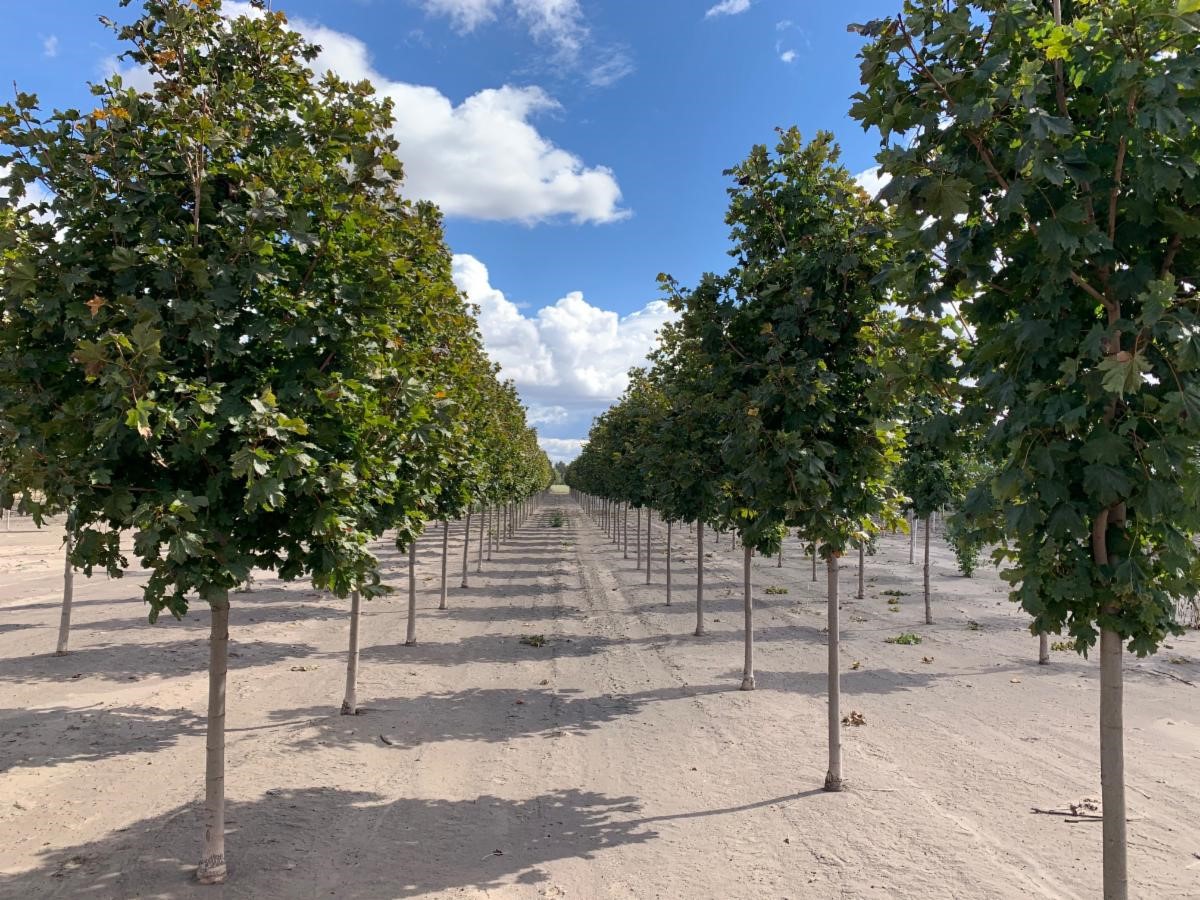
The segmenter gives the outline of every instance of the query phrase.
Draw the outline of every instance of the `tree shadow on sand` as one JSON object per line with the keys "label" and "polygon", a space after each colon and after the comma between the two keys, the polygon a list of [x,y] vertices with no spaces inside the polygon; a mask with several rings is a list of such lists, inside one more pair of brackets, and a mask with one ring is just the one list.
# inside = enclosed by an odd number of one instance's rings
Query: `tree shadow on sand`
{"label": "tree shadow on sand", "polygon": [[738,690],[736,682],[725,685],[681,686],[619,694],[587,695],[575,690],[480,688],[407,697],[379,698],[364,702],[361,716],[342,716],[329,706],[282,710],[272,713],[272,719],[297,722],[279,738],[291,741],[296,750],[314,750],[325,746],[384,745],[382,734],[391,746],[410,748],[446,741],[503,742],[522,737],[556,738],[591,731],[617,719],[638,714],[649,704],[685,700]]}
{"label": "tree shadow on sand", "polygon": [[45,851],[36,869],[16,874],[0,874],[0,897],[114,898],[149,897],[176,899],[220,896],[228,898],[353,898],[357,900],[387,900],[472,888],[484,891],[509,883],[536,885],[550,880],[542,865],[559,859],[591,859],[607,848],[650,841],[658,835],[635,817],[641,806],[635,797],[613,797],[581,790],[557,790],[519,801],[486,795],[464,800],[417,798],[389,800],[377,794],[321,788],[271,790],[258,800],[228,804],[229,883],[222,889],[199,886],[190,878],[200,851],[202,805],[190,804],[77,847]]}
{"label": "tree shadow on sand", "polygon": [[[0,659],[0,682],[64,682],[74,679],[116,681],[128,681],[147,676],[183,676],[208,670],[208,652],[206,636],[197,633],[194,638],[172,641],[162,641],[140,644],[108,644],[79,648],[60,658],[45,652],[25,657]],[[307,644],[289,644],[261,641],[231,641],[229,666],[231,670],[271,665],[290,659],[300,659],[316,654],[317,648]]]}
{"label": "tree shadow on sand", "polygon": [[[24,710],[0,710],[0,772],[23,767],[36,768],[49,767],[78,762],[88,762],[135,753],[153,752],[173,745],[182,737],[205,733],[205,719],[190,710],[134,706],[107,709],[97,705],[81,708],[59,707]],[[4,745],[18,742],[27,755],[19,759]]]}
{"label": "tree shadow on sand", "polygon": [[794,801],[821,793],[814,790],[748,802],[744,805],[641,817],[641,802],[634,796],[615,797],[577,789],[552,790],[530,798],[514,799],[486,795],[460,800],[421,798],[387,799],[377,794],[320,787],[270,790],[259,799],[227,805],[229,881],[223,888],[201,887],[191,879],[200,848],[202,807],[199,803],[182,806],[80,846],[44,851],[36,869],[0,875],[0,898],[52,897],[103,900],[111,898],[152,897],[168,900],[259,898],[373,900],[494,891],[506,885],[526,886],[529,897],[556,886],[548,865],[560,860],[593,860],[613,848],[643,844],[658,839],[655,823],[730,815]]}

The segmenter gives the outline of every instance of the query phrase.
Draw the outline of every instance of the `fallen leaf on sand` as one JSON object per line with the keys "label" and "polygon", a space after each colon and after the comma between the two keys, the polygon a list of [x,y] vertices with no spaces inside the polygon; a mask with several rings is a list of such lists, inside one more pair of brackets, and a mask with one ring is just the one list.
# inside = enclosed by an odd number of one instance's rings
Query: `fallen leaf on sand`
{"label": "fallen leaf on sand", "polygon": [[864,715],[860,712],[852,709],[846,716],[842,718],[842,724],[847,725],[860,726],[865,724],[866,722]]}
{"label": "fallen leaf on sand", "polygon": [[1021,683],[1021,679],[1016,677],[1010,679],[1010,683],[1017,684]]}
{"label": "fallen leaf on sand", "polygon": [[861,661],[856,660],[850,666],[851,670],[859,670],[861,667]]}
{"label": "fallen leaf on sand", "polygon": [[298,666],[292,666],[290,670],[296,672],[302,672],[311,671],[316,669],[319,667],[316,665],[300,665]]}
{"label": "fallen leaf on sand", "polygon": [[390,746],[394,746],[395,742],[391,739],[385,735],[380,734],[379,739],[385,744]]}
{"label": "fallen leaf on sand", "polygon": [[922,662],[926,664],[931,664],[934,660],[934,658],[930,656],[926,656],[922,658]]}

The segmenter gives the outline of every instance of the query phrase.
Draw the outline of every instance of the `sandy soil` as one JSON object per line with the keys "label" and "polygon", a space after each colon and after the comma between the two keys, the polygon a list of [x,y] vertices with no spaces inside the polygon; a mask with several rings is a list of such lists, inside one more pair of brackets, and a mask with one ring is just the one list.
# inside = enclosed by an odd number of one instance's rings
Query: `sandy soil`
{"label": "sandy soil", "polygon": [[[449,611],[436,612],[439,534],[421,543],[419,645],[403,647],[404,600],[398,595],[365,606],[359,717],[339,717],[348,606],[301,586],[268,581],[234,599],[228,724],[229,884],[202,889],[188,878],[200,852],[207,611],[199,607],[183,621],[147,626],[139,592],[143,577],[77,579],[73,653],[53,658],[61,569],[57,535],[0,532],[0,898],[30,898],[952,898],[1097,897],[1100,883],[1099,820],[1071,815],[1071,804],[1098,797],[1097,666],[1065,651],[1037,667],[1035,643],[992,572],[962,579],[940,541],[935,546],[935,626],[923,625],[919,568],[907,565],[907,537],[889,537],[867,562],[867,598],[854,601],[854,561],[843,568],[844,712],[861,711],[865,725],[844,728],[847,793],[825,795],[824,603],[797,546],[788,546],[784,568],[756,560],[758,691],[738,692],[741,664],[740,558],[725,539],[708,562],[708,637],[694,638],[692,540],[676,558],[675,605],[664,607],[660,548],[651,585],[566,498],[552,498],[466,589],[453,588]],[[1129,660],[1126,693],[1132,897],[1200,897],[1200,635],[1192,632],[1151,661]],[[403,584],[404,559],[381,547],[391,581]],[[904,630],[923,636],[918,647],[884,643]],[[566,511],[566,527],[550,528],[548,508]],[[885,590],[904,592],[893,612]]]}

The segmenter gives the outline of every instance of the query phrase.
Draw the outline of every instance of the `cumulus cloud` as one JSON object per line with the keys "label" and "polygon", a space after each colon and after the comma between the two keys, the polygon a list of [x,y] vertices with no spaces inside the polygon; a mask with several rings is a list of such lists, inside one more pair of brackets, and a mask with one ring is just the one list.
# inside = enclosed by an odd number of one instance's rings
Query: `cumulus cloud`
{"label": "cumulus cloud", "polygon": [[571,413],[564,407],[555,405],[547,406],[535,404],[527,408],[527,420],[530,425],[558,425],[567,422]]}
{"label": "cumulus cloud", "polygon": [[583,439],[566,439],[539,437],[538,442],[541,447],[547,454],[552,462],[569,462],[579,455],[583,447],[587,442]]}
{"label": "cumulus cloud", "polygon": [[722,1],[709,8],[705,14],[706,18],[729,15],[734,15],[742,13],[746,11],[750,8],[752,0],[720,0]]}
{"label": "cumulus cloud", "polygon": [[[566,219],[578,223],[609,223],[629,216],[621,204],[621,190],[611,168],[589,165],[543,136],[531,122],[535,116],[560,109],[558,103],[538,86],[507,86],[479,91],[457,105],[435,88],[393,81],[374,70],[366,45],[356,37],[297,18],[290,25],[323,50],[313,66],[316,72],[331,70],[349,81],[369,80],[394,103],[395,131],[405,169],[407,194],[436,202],[448,216],[527,223]],[[114,56],[103,61],[105,74],[119,73],[129,86],[148,91],[152,83],[148,72],[138,67],[121,67]],[[229,16],[263,14],[242,0],[228,0],[223,7]],[[496,4],[451,0],[464,9],[486,9]],[[549,23],[555,21],[554,1],[540,0]]]}
{"label": "cumulus cloud", "polygon": [[786,64],[790,64],[794,62],[797,56],[796,51],[789,49],[779,54],[780,60]]}
{"label": "cumulus cloud", "polygon": [[890,176],[881,172],[879,166],[874,166],[855,175],[855,181],[861,186],[873,197],[877,196],[879,192],[890,180]]}
{"label": "cumulus cloud", "polygon": [[59,38],[55,35],[51,35],[43,40],[43,55],[48,58],[53,58],[58,55],[59,43]]}
{"label": "cumulus cloud", "polygon": [[447,17],[460,32],[470,32],[495,20],[502,11],[506,11],[527,29],[534,40],[553,49],[553,58],[558,65],[583,72],[592,86],[602,87],[610,85],[634,70],[633,63],[627,51],[620,47],[599,47],[594,41],[579,0],[422,0],[426,14]]}
{"label": "cumulus cloud", "polygon": [[452,260],[455,283],[479,309],[478,321],[488,355],[501,367],[503,377],[511,378],[533,407],[583,408],[612,402],[628,385],[627,370],[644,362],[660,327],[675,316],[666,303],[657,300],[626,316],[588,304],[581,292],[571,292],[528,317],[504,293],[491,285],[487,267],[472,255],[456,254]]}

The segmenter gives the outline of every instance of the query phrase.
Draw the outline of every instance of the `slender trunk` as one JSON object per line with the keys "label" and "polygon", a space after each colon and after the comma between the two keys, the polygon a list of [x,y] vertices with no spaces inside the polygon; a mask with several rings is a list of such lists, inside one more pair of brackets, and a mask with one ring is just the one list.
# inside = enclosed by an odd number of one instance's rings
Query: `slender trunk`
{"label": "slender trunk", "polygon": [[1100,726],[1103,831],[1103,900],[1126,900],[1128,894],[1126,816],[1123,741],[1123,649],[1121,635],[1110,629],[1101,629],[1100,690],[1101,695]]}
{"label": "slender trunk", "polygon": [[628,512],[629,508],[627,503],[623,505],[623,525],[622,530],[623,558],[627,560],[629,558],[628,553],[628,538],[629,534],[628,523]]}
{"label": "slender trunk", "polygon": [[65,542],[65,552],[63,594],[58,638],[56,651],[55,655],[62,656],[68,654],[68,649],[73,597],[73,582],[74,568],[71,562],[71,555],[73,546],[72,535],[69,524]]}
{"label": "slender trunk", "polygon": [[810,546],[812,557],[812,582],[817,582],[817,554],[815,541]]}
{"label": "slender trunk", "polygon": [[[1103,900],[1126,900],[1128,895],[1126,816],[1123,741],[1123,649],[1121,636],[1113,629],[1101,627],[1100,640],[1100,736],[1103,855]],[[1093,561],[1098,568],[1107,568],[1109,561],[1107,531],[1110,521],[1124,523],[1125,511],[1123,505],[1113,509],[1106,509],[1093,521],[1092,536]],[[1105,608],[1104,614],[1115,614],[1115,609]]]}
{"label": "slender trunk", "polygon": [[449,540],[448,521],[443,519],[443,533],[441,567],[441,581],[439,610],[445,610],[447,606],[448,582]]}
{"label": "slender trunk", "polygon": [[702,637],[705,633],[703,614],[704,560],[704,523],[698,520],[696,524],[697,548],[696,612],[696,628],[694,634]]}
{"label": "slender trunk", "polygon": [[777,568],[782,568],[783,564],[783,552],[784,544],[786,541],[786,532],[784,537],[781,541],[778,553],[777,564]]}
{"label": "slender trunk", "polygon": [[652,536],[652,521],[653,513],[652,509],[647,509],[646,537],[646,576],[645,581],[648,586],[651,582]]}
{"label": "slender trunk", "polygon": [[351,603],[348,659],[347,664],[345,696],[341,708],[341,715],[357,715],[357,678],[359,659],[359,630],[361,599],[359,591],[354,589],[351,593]]}
{"label": "slender trunk", "polygon": [[1050,646],[1049,635],[1044,632],[1039,634],[1039,656],[1038,661],[1040,665],[1047,665],[1050,661]]}
{"label": "slender trunk", "polygon": [[638,507],[636,517],[636,530],[635,534],[636,554],[636,568],[640,570],[642,562],[641,527],[641,508]]}
{"label": "slender trunk", "polygon": [[837,554],[830,553],[827,561],[828,577],[827,597],[828,601],[828,715],[829,765],[825,781],[824,790],[832,792],[842,791],[843,787],[841,760],[840,690],[839,629],[839,581],[838,574],[839,560]]}
{"label": "slender trunk", "polygon": [[416,540],[414,539],[408,549],[408,617],[405,646],[411,646],[416,644],[416,566],[417,555]]}
{"label": "slender trunk", "polygon": [[916,520],[915,511],[910,510],[908,514],[909,534],[910,538],[909,547],[909,565],[915,564],[915,536]]}
{"label": "slender trunk", "polygon": [[671,520],[667,520],[667,526],[665,560],[666,592],[666,605],[670,607],[672,598],[672,563],[671,559],[672,547],[672,534],[673,524]]}
{"label": "slender trunk", "polygon": [[856,599],[864,599],[865,595],[865,544],[860,543],[858,550],[858,571]]}
{"label": "slender trunk", "polygon": [[468,508],[465,521],[464,541],[463,548],[461,579],[461,588],[469,588],[468,576],[472,509]]}
{"label": "slender trunk", "polygon": [[229,627],[229,600],[227,591],[222,591],[211,604],[208,714],[206,744],[205,801],[206,817],[203,855],[195,875],[201,884],[219,884],[225,881],[227,873],[224,838],[225,826],[224,787],[225,716]]}
{"label": "slender trunk", "polygon": [[479,522],[479,528],[477,556],[477,564],[476,569],[477,573],[481,573],[484,557],[484,543],[485,537],[487,512],[486,507],[481,504],[481,508]]}
{"label": "slender trunk", "polygon": [[493,549],[495,530],[495,509],[488,509],[488,518],[487,531],[488,535],[487,546],[487,561],[492,561],[493,555]]}
{"label": "slender trunk", "polygon": [[926,624],[933,624],[930,591],[930,517],[926,515],[924,531],[924,550],[923,583]]}
{"label": "slender trunk", "polygon": [[751,576],[752,562],[752,547],[748,545],[744,547],[743,579],[744,583],[744,661],[743,678],[740,686],[740,690],[753,690],[755,686],[753,659],[753,601]]}

